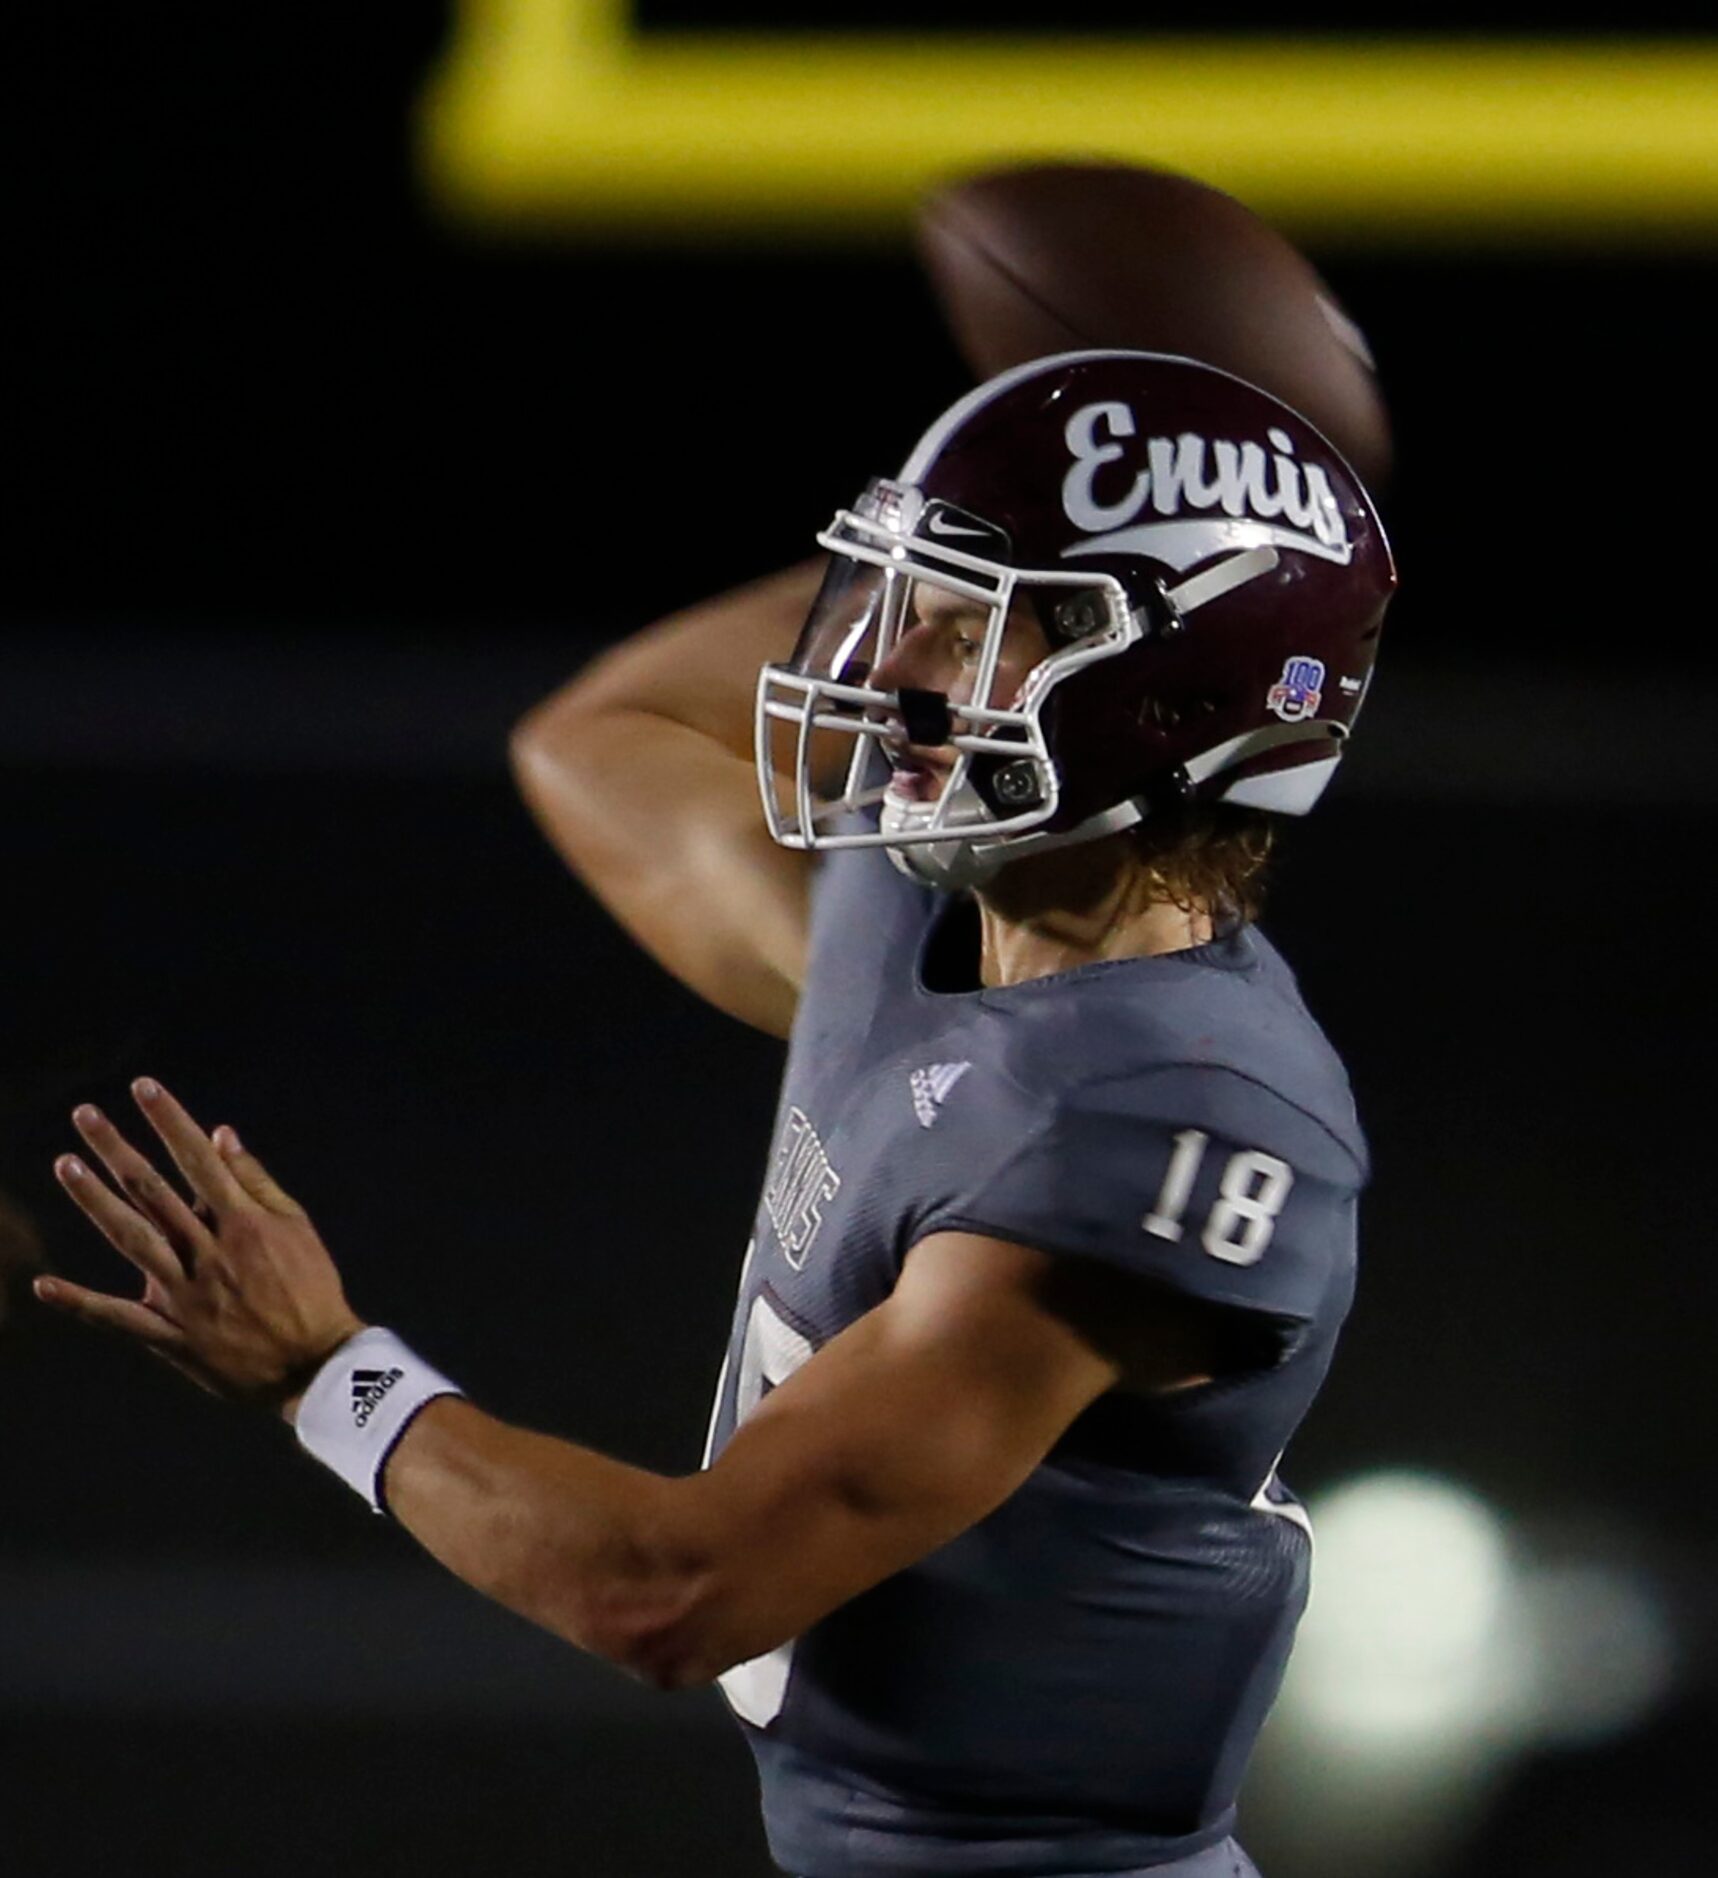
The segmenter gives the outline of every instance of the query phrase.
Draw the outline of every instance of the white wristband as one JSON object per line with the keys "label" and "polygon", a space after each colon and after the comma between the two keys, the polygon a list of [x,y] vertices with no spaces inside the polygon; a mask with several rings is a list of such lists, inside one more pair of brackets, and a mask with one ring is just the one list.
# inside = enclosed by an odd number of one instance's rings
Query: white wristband
{"label": "white wristband", "polygon": [[372,1327],[356,1332],[324,1362],[302,1397],[296,1417],[296,1432],[303,1448],[366,1499],[375,1512],[386,1512],[380,1489],[383,1466],[413,1417],[430,1399],[464,1392],[416,1355],[390,1330]]}

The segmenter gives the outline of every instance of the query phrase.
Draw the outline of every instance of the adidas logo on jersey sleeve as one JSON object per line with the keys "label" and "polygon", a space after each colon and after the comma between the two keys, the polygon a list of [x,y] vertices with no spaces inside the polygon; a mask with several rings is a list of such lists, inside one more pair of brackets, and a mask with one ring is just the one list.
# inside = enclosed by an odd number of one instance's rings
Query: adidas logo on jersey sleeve
{"label": "adidas logo on jersey sleeve", "polygon": [[910,1077],[910,1088],[914,1110],[920,1126],[927,1129],[933,1126],[949,1093],[971,1065],[970,1060],[926,1066],[912,1071]]}

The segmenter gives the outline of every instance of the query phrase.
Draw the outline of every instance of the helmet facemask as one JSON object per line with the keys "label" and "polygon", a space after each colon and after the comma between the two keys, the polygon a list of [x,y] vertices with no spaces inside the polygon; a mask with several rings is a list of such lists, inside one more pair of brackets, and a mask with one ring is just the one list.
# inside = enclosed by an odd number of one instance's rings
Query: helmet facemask
{"label": "helmet facemask", "polygon": [[[830,570],[790,661],[764,668],[757,692],[756,743],[765,812],[772,835],[788,847],[812,850],[883,845],[909,875],[942,889],[978,885],[1021,852],[1101,832],[1047,833],[1061,803],[1062,785],[1041,718],[1046,698],[1069,672],[1135,644],[1142,631],[1120,580],[1093,570],[1031,570],[1009,565],[1007,537],[979,517],[925,498],[911,486],[878,481],[817,539],[832,555]],[[870,676],[893,659],[908,633],[944,612],[974,621],[965,672],[947,690],[878,687]],[[1048,647],[1022,675],[1017,640],[1028,624]],[[1138,811],[1106,821],[1118,827],[1137,819]],[[937,751],[934,767],[915,758]],[[876,827],[862,812],[879,807]]]}

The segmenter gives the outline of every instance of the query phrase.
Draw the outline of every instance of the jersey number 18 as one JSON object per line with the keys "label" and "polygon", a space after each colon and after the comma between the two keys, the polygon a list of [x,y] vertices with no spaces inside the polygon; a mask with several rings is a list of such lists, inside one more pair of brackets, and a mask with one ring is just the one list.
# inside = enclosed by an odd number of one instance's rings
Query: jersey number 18
{"label": "jersey number 18", "polygon": [[[1285,1161],[1260,1150],[1246,1149],[1232,1153],[1223,1171],[1217,1195],[1200,1234],[1200,1243],[1208,1255],[1235,1265],[1250,1266],[1264,1256],[1293,1183],[1293,1171]],[[1208,1146],[1209,1137],[1201,1130],[1185,1129],[1174,1136],[1174,1150],[1155,1204],[1141,1222],[1144,1231],[1174,1243],[1183,1238],[1183,1217]]]}

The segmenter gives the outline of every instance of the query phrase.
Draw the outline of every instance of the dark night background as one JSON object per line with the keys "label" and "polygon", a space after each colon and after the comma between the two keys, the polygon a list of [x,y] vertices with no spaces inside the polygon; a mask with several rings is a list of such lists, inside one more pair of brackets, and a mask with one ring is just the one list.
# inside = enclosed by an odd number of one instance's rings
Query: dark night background
{"label": "dark night background", "polygon": [[[47,1175],[77,1098],[119,1106],[131,1074],[161,1074],[210,1122],[231,1118],[319,1218],[361,1311],[394,1325],[496,1411],[666,1470],[696,1465],[773,1100],[778,1047],[701,1008],[608,926],[527,822],[503,767],[509,723],[601,645],[670,608],[802,555],[818,525],[967,382],[905,248],[528,244],[441,225],[413,181],[407,119],[447,25],[434,7],[243,9],[207,6],[28,26],[4,401],[7,616],[0,684],[1,879],[0,1185],[39,1219],[51,1259],[86,1279],[114,1272]],[[1405,579],[1366,724],[1333,799],[1293,842],[1268,923],[1351,1065],[1377,1156],[1361,1302],[1334,1377],[1285,1470],[1304,1493],[1374,1466],[1418,1465],[1469,1483],[1528,1531],[1585,1531],[1641,1563],[1674,1615],[1679,1675],[1631,1734],[1517,1760],[1443,1878],[1695,1869],[1714,1737],[1711,1324],[1709,861],[1718,796],[1708,574],[1718,253],[1596,250],[1321,249],[1314,257],[1373,341],[1394,406],[1400,470],[1386,505]],[[654,1698],[485,1609],[297,1454],[284,1432],[214,1406],[141,1360],[27,1315],[0,1356],[0,1863],[27,1878],[325,1872],[762,1874],[747,1755],[710,1696]],[[1577,24],[1546,9],[1422,4],[1392,25],[1533,33]],[[942,3],[939,22],[1043,25],[1049,9]],[[721,20],[774,27],[808,17],[804,0],[740,0]],[[1270,1878],[1298,1878],[1292,1828],[1248,1835]],[[1664,7],[1582,23],[1670,34],[1699,26]],[[1230,8],[1151,14],[1166,29],[1257,23]],[[1090,0],[1055,12],[1066,28],[1138,22]],[[688,0],[656,0],[647,28],[713,22]],[[1365,9],[1332,4],[1303,26],[1372,31]],[[925,22],[852,5],[822,22]]]}

